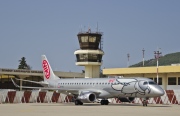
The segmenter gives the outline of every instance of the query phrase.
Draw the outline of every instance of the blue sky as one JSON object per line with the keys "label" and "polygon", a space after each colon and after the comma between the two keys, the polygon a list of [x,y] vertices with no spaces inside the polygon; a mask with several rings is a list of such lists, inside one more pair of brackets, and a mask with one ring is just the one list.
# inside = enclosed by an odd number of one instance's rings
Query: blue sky
{"label": "blue sky", "polygon": [[86,30],[90,27],[94,32],[96,29],[96,25],[98,21],[100,31],[104,32],[103,49],[105,53],[103,57],[103,63],[102,67],[108,68],[125,67],[127,66],[127,53],[130,53],[130,65],[142,61],[142,49],[145,48],[145,59],[147,60],[154,57],[154,51],[159,47],[164,55],[168,53],[176,52],[180,51],[180,0],[103,0],[0,0],[0,68],[17,68],[19,59],[24,56],[27,60],[27,63],[34,69],[41,69],[41,55],[45,54],[48,58],[53,70],[79,72],[85,68],[74,64],[76,59],[74,52],[75,50],[79,49],[79,44],[77,40],[77,34],[80,30],[81,24],[84,30]]}

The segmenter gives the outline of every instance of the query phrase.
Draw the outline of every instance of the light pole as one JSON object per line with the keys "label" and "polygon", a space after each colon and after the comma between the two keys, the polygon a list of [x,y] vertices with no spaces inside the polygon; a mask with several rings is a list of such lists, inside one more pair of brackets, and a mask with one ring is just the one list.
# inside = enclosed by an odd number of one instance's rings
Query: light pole
{"label": "light pole", "polygon": [[143,68],[144,66],[144,51],[145,53],[144,47],[142,51],[143,53]]}
{"label": "light pole", "polygon": [[159,55],[163,54],[158,50],[156,51],[154,51],[154,55],[157,61],[157,84],[159,84],[159,82],[158,79],[159,81],[158,76],[158,60],[161,56]]}
{"label": "light pole", "polygon": [[130,54],[128,52],[127,56],[128,60],[127,65],[128,68],[129,66],[129,62]]}

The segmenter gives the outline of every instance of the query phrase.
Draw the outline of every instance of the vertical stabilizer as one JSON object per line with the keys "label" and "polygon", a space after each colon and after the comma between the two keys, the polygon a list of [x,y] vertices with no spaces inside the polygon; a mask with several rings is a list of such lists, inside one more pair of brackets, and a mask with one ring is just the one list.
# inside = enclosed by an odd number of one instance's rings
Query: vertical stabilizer
{"label": "vertical stabilizer", "polygon": [[46,82],[53,80],[58,79],[60,78],[56,76],[53,71],[45,55],[42,55],[42,63],[43,73],[44,81],[48,81]]}

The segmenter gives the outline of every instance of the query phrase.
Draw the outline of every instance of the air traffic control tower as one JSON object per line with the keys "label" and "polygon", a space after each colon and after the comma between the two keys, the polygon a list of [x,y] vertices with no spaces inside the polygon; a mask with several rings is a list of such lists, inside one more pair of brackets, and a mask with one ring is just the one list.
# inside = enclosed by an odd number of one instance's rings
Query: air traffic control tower
{"label": "air traffic control tower", "polygon": [[77,59],[76,61],[76,65],[81,66],[85,66],[85,78],[99,78],[100,76],[100,68],[102,64],[102,57],[104,54],[103,50],[102,49],[102,41],[101,36],[102,38],[102,33],[100,32],[91,32],[90,28],[87,32],[80,32],[77,34],[80,47],[80,50],[77,50],[73,53],[75,54]]}

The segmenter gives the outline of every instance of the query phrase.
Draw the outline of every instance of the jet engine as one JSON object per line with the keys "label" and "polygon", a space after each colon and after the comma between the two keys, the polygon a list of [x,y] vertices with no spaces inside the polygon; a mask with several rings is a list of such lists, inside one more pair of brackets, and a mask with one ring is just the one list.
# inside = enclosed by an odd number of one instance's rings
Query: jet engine
{"label": "jet engine", "polygon": [[119,97],[118,99],[122,102],[130,102],[134,101],[135,97]]}
{"label": "jet engine", "polygon": [[95,101],[96,99],[96,95],[93,93],[85,93],[80,95],[79,95],[77,99],[84,103],[90,103]]}

